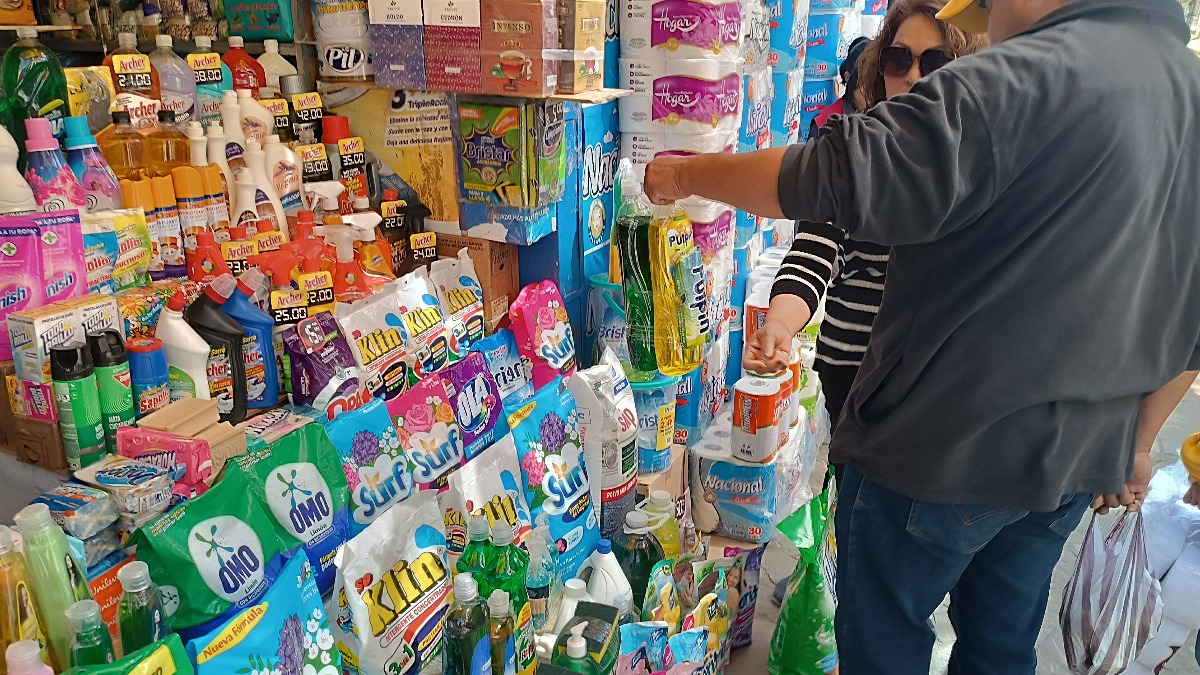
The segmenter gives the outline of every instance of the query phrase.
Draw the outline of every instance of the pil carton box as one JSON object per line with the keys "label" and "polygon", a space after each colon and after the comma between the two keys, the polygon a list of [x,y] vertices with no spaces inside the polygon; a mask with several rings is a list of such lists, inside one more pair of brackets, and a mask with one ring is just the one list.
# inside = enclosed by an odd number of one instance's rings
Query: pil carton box
{"label": "pil carton box", "polygon": [[535,208],[552,204],[562,198],[566,166],[566,149],[563,136],[565,129],[564,102],[549,100],[519,101],[480,98],[460,101],[458,134],[462,196],[467,201],[527,208]]}
{"label": "pil carton box", "polygon": [[517,247],[511,244],[497,242],[459,235],[435,234],[437,255],[442,258],[456,257],[462,248],[466,248],[476,270],[484,295],[485,321],[489,331],[494,331],[507,315],[509,307],[520,289]]}
{"label": "pil carton box", "polygon": [[481,52],[483,60],[484,92],[508,95],[541,96],[555,93],[558,82],[558,63],[546,50],[557,50],[559,29],[555,0],[483,0]]}
{"label": "pil carton box", "polygon": [[604,82],[606,38],[606,5],[604,0],[558,0],[558,14],[560,30],[560,46],[564,53],[559,63],[558,84],[558,93],[577,93],[601,88]]}

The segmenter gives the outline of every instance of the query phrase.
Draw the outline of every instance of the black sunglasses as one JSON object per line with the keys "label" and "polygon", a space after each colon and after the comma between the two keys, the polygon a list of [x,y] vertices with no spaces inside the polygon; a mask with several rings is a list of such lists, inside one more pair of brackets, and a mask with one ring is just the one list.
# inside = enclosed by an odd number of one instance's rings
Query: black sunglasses
{"label": "black sunglasses", "polygon": [[918,63],[920,72],[923,77],[948,64],[955,59],[954,55],[942,49],[930,49],[921,54],[919,58],[915,57],[911,50],[906,47],[889,46],[881,48],[879,58],[879,66],[881,74],[891,77],[902,77],[910,71],[916,59]]}

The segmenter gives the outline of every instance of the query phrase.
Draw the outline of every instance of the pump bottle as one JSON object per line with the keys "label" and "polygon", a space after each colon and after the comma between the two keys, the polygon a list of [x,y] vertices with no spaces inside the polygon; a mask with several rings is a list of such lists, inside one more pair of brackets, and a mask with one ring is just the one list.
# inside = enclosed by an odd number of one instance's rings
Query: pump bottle
{"label": "pump bottle", "polygon": [[588,655],[587,643],[583,636],[583,632],[588,625],[588,621],[583,621],[570,628],[571,635],[567,641],[566,653],[556,654],[551,663],[568,670],[586,675],[599,675],[598,663]]}
{"label": "pump bottle", "polygon": [[382,221],[382,215],[368,210],[341,217],[344,223],[359,230],[361,234],[373,237],[369,240],[364,240],[358,252],[360,264],[366,272],[387,278],[391,280],[396,278],[392,266],[391,248],[386,239],[380,234],[378,226]]}

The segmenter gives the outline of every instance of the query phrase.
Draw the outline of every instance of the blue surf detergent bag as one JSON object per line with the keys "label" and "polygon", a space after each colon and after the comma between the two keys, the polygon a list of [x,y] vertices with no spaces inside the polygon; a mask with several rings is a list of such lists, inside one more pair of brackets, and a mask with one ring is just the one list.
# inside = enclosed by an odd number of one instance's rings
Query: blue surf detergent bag
{"label": "blue surf detergent bag", "polygon": [[354,537],[389,508],[406,499],[413,493],[414,485],[409,459],[403,452],[400,439],[383,402],[377,399],[356,410],[346,411],[323,425],[341,459],[350,494],[350,536]]}

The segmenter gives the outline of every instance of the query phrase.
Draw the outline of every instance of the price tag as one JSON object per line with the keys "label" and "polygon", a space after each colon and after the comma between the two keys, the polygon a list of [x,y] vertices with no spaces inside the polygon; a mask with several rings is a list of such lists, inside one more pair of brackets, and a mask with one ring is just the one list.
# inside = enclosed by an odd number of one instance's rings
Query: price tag
{"label": "price tag", "polygon": [[310,306],[314,306],[333,303],[334,301],[334,292],[332,287],[324,287],[308,291],[307,301]]}
{"label": "price tag", "polygon": [[365,143],[361,137],[351,137],[339,140],[337,144],[340,161],[340,180],[345,187],[347,193],[353,197],[369,197],[366,176],[366,166]]}
{"label": "price tag", "polygon": [[319,143],[297,146],[295,151],[301,163],[302,171],[302,179],[304,183],[332,180],[333,176],[329,159],[324,145]]}
{"label": "price tag", "polygon": [[405,226],[407,202],[403,200],[382,202],[379,209],[383,220],[380,225],[383,229],[400,228]]}
{"label": "price tag", "polygon": [[410,247],[414,261],[420,263],[427,263],[437,259],[436,238],[436,233],[432,232],[423,232],[421,233],[415,233],[410,236]]}
{"label": "price tag", "polygon": [[188,66],[194,72],[197,85],[207,84],[218,85],[223,82],[223,69],[219,54],[213,53],[195,53],[187,55]]}
{"label": "price tag", "polygon": [[285,99],[265,99],[258,102],[271,113],[275,117],[274,127],[277,133],[282,129],[288,130],[289,137],[291,132],[291,122],[288,103]]}
{"label": "price tag", "polygon": [[123,92],[149,92],[153,87],[151,65],[148,56],[140,54],[120,54],[113,57],[112,68],[115,76],[114,81],[114,86],[118,93]]}
{"label": "price tag", "polygon": [[322,101],[320,95],[314,92],[292,95],[292,108],[296,114],[297,126],[296,130],[298,135],[301,128],[309,128],[315,131],[323,116]]}

